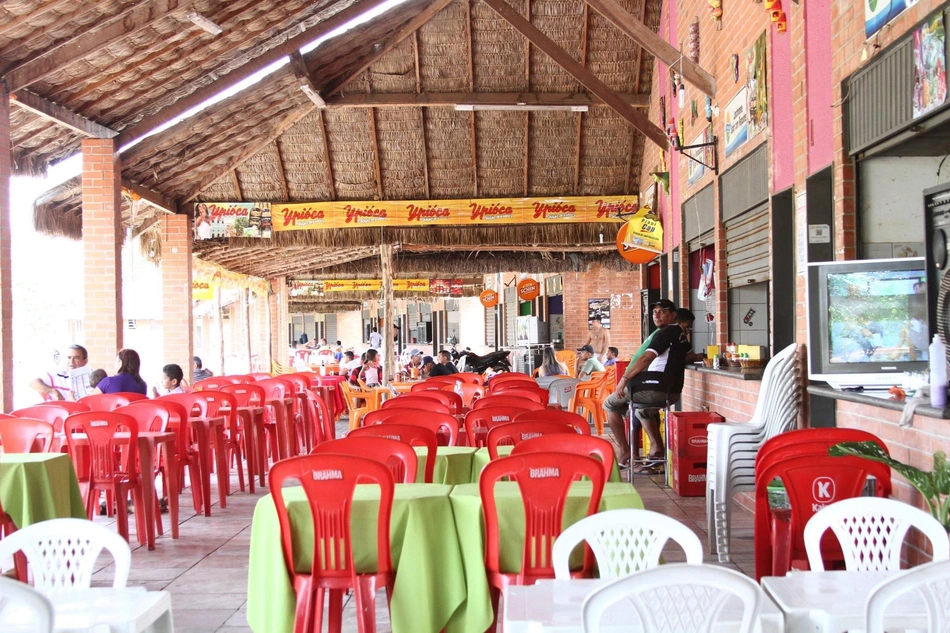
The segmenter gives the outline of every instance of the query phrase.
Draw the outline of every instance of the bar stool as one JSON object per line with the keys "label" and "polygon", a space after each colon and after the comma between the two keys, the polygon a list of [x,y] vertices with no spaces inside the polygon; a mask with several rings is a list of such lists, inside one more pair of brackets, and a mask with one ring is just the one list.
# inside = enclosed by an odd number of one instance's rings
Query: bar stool
{"label": "bar stool", "polygon": [[[638,458],[641,446],[640,437],[642,426],[636,415],[636,410],[663,410],[663,416],[661,421],[660,434],[663,435],[663,424],[668,430],[668,422],[672,406],[679,401],[679,394],[668,394],[665,403],[649,404],[636,403],[631,401],[628,405],[627,419],[625,419],[630,453],[629,483],[632,483],[637,465],[655,465],[662,463],[664,468],[663,486],[667,486],[668,479],[666,476],[671,465],[668,458],[669,453],[665,445],[662,460],[655,460],[647,458]],[[667,429],[665,441],[668,445],[669,433]],[[645,471],[645,475],[654,474]]]}

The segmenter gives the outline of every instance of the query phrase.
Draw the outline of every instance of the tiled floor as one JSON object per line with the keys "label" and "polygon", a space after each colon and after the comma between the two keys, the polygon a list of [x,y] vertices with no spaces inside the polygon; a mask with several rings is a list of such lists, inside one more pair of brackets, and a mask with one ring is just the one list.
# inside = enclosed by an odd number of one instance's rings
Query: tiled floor
{"label": "tiled floor", "polygon": [[[176,631],[208,633],[214,632],[231,633],[250,631],[245,618],[248,558],[252,514],[257,500],[267,492],[259,489],[254,495],[237,491],[236,477],[232,477],[232,489],[236,491],[227,500],[227,509],[214,506],[211,518],[194,515],[188,490],[181,498],[180,539],[172,540],[169,532],[157,540],[156,549],[150,553],[144,546],[133,549],[129,585],[171,591]],[[705,499],[701,498],[681,498],[649,477],[637,476],[634,482],[647,508],[667,515],[684,523],[696,532],[705,546],[706,536]],[[752,518],[738,507],[733,515],[732,568],[751,575],[753,568]],[[95,584],[110,585],[113,571],[109,564],[95,573]],[[344,632],[356,632],[352,600],[344,612]],[[378,615],[378,630],[383,633],[389,632],[388,616],[384,605]],[[671,549],[663,554],[666,561],[682,560],[681,553]],[[337,435],[345,434],[346,424],[340,422]],[[101,517],[97,521],[112,525],[112,520]],[[714,562],[714,557],[707,556],[707,562]],[[378,604],[386,605],[381,595]],[[217,499],[215,489],[212,496]],[[168,515],[164,515],[167,526]]]}

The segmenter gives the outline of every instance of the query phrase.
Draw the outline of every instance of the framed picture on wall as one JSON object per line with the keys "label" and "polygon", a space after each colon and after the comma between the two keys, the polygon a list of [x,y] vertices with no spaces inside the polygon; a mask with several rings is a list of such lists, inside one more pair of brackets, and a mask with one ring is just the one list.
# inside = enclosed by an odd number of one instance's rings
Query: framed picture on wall
{"label": "framed picture on wall", "polygon": [[588,328],[591,329],[591,325],[595,317],[600,317],[602,326],[608,330],[610,327],[610,298],[588,299],[589,308],[588,313]]}

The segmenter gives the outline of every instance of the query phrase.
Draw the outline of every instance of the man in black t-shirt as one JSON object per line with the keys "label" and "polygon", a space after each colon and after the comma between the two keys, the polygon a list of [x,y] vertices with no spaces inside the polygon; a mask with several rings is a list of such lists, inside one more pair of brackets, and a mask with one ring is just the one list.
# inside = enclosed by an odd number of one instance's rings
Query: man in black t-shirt
{"label": "man in black t-shirt", "polygon": [[451,356],[448,351],[439,351],[438,358],[438,363],[434,365],[429,375],[430,377],[435,376],[444,376],[458,373],[457,369],[451,361]]}

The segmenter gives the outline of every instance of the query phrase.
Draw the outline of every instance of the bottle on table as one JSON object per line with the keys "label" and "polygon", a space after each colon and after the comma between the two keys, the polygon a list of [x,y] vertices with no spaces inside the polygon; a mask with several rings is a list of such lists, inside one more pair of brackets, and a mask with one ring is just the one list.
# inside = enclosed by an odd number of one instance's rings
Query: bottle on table
{"label": "bottle on table", "polygon": [[947,407],[947,365],[946,346],[943,344],[938,335],[934,335],[933,340],[928,349],[930,370],[930,398],[931,406],[939,408]]}

